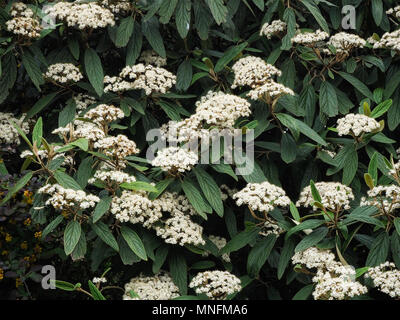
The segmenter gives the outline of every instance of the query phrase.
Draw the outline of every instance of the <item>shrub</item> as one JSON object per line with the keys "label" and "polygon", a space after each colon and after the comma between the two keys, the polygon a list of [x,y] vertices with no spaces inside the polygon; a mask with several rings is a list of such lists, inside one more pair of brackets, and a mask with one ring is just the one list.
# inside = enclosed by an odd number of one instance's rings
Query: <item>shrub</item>
{"label": "shrub", "polygon": [[[9,1],[0,11],[1,55],[0,100],[3,106],[0,135],[4,160],[10,172],[27,171],[0,202],[2,206],[36,176],[43,183],[34,195],[31,219],[43,228],[43,242],[50,236],[71,260],[85,270],[80,281],[88,281],[89,292],[68,273],[57,274],[57,286],[62,289],[83,292],[95,299],[115,298],[106,290],[124,286],[124,299],[192,298],[211,299],[344,299],[399,298],[400,236],[399,200],[400,186],[397,140],[400,111],[399,34],[397,28],[400,10],[391,0],[352,1],[346,17],[341,12],[348,1],[213,0],[108,1],[22,3]],[[196,141],[202,141],[201,149],[195,149]]]}

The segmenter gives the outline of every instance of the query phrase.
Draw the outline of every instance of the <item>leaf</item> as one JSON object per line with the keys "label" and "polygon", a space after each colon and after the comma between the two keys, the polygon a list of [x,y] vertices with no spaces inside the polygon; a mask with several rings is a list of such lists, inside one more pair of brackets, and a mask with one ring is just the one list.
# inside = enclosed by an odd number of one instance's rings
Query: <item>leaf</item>
{"label": "leaf", "polygon": [[334,86],[328,82],[327,83],[326,81],[321,83],[319,99],[320,107],[321,107],[321,111],[330,117],[334,117],[334,116],[338,115],[339,111],[338,106],[338,100],[336,92]]}
{"label": "leaf", "polygon": [[383,1],[381,0],[371,0],[372,12],[372,15],[376,25],[379,26],[380,26],[383,16]]}
{"label": "leaf", "polygon": [[82,161],[78,168],[78,170],[76,174],[76,178],[77,182],[81,187],[83,190],[87,185],[88,181],[92,174],[92,166],[94,162],[93,158],[89,157],[88,157],[83,160]]}
{"label": "leaf", "polygon": [[55,280],[55,284],[56,288],[66,291],[75,291],[78,286],[68,282],[59,280]]}
{"label": "leaf", "polygon": [[212,163],[211,168],[220,173],[228,174],[230,176],[237,181],[238,181],[238,178],[234,172],[232,168],[229,164],[221,163],[219,164],[213,164]]}
{"label": "leaf", "polygon": [[33,130],[32,135],[32,142],[38,147],[40,147],[43,134],[43,121],[41,116],[37,121]]}
{"label": "leaf", "polygon": [[106,196],[108,197],[101,198],[101,199],[97,204],[94,210],[93,215],[93,223],[96,223],[110,208],[112,200],[112,197],[110,196]]}
{"label": "leaf", "polygon": [[317,22],[325,32],[329,34],[329,27],[325,19],[322,15],[321,12],[316,4],[311,0],[302,0],[301,3],[307,8],[309,12],[313,15]]}
{"label": "leaf", "polygon": [[159,31],[159,25],[158,20],[154,17],[145,22],[143,20],[141,27],[143,35],[145,36],[151,46],[161,57],[165,58],[166,54],[164,45],[163,40]]}
{"label": "leaf", "polygon": [[74,99],[69,99],[67,102],[66,106],[63,108],[59,114],[58,122],[58,126],[60,127],[64,127],[66,126],[74,120],[76,115],[76,104]]}
{"label": "leaf", "polygon": [[12,198],[13,195],[15,194],[27,184],[31,179],[33,175],[33,173],[34,172],[30,171],[15,183],[15,185],[9,189],[5,197],[1,200],[0,205],[1,206],[3,205]]}
{"label": "leaf", "polygon": [[357,172],[358,166],[358,154],[355,148],[351,148],[349,152],[346,155],[346,159],[345,161],[346,165],[344,166],[343,173],[342,183],[346,185],[350,185],[354,178]]}
{"label": "leaf", "polygon": [[251,250],[248,256],[247,265],[247,271],[250,276],[256,277],[268,258],[273,248],[277,238],[275,234],[270,234],[257,243]]}
{"label": "leaf", "polygon": [[213,268],[215,266],[215,262],[214,261],[206,260],[205,261],[201,261],[195,262],[195,263],[191,265],[190,269],[194,270],[209,269]]}
{"label": "leaf", "polygon": [[84,258],[87,251],[87,244],[86,237],[84,232],[81,232],[81,234],[78,243],[71,254],[71,257],[73,261],[76,261]]}
{"label": "leaf", "polygon": [[375,186],[377,184],[378,180],[378,153],[376,152],[375,151],[370,161],[368,168],[368,172],[371,177],[373,181],[373,186]]}
{"label": "leaf", "polygon": [[158,182],[155,187],[157,190],[157,192],[153,192],[149,194],[149,199],[152,200],[156,199],[159,195],[161,195],[164,191],[169,185],[169,184],[173,182],[175,180],[172,178],[168,178]]}
{"label": "leaf", "polygon": [[351,75],[341,71],[339,71],[338,74],[344,79],[350,83],[351,85],[365,96],[373,100],[373,95],[371,91],[369,90],[367,86],[358,79]]}
{"label": "leaf", "polygon": [[189,87],[191,85],[192,79],[192,65],[189,60],[185,60],[184,62],[180,64],[177,71],[177,75],[176,88],[179,91],[186,91]]}
{"label": "leaf", "polygon": [[400,217],[399,219],[398,217],[394,219],[394,225],[396,230],[399,236],[400,234]]}
{"label": "leaf", "polygon": [[71,177],[63,171],[58,170],[54,172],[54,177],[61,186],[68,189],[78,190],[82,190],[81,186]]}
{"label": "leaf", "polygon": [[228,13],[227,7],[224,4],[223,0],[205,0],[205,1],[209,7],[212,14],[217,24],[219,25],[222,23],[226,22],[226,18]]}
{"label": "leaf", "polygon": [[187,294],[187,266],[185,258],[182,254],[175,252],[174,252],[169,259],[169,268],[171,275],[172,278],[174,282],[178,287],[180,292],[183,296]]}
{"label": "leaf", "polygon": [[294,249],[296,245],[296,242],[294,238],[290,238],[285,240],[285,242],[280,255],[277,269],[277,273],[278,279],[281,279],[285,271],[285,270],[294,254]]}
{"label": "leaf", "polygon": [[220,251],[221,255],[225,253],[228,253],[239,250],[255,239],[260,231],[259,227],[255,227],[248,230],[243,231],[235,235]]}
{"label": "leaf", "polygon": [[219,188],[212,177],[204,170],[198,167],[192,169],[196,176],[198,182],[203,192],[205,197],[217,214],[222,217],[224,213],[224,208],[223,203],[221,197],[221,193]]}
{"label": "leaf", "polygon": [[81,231],[81,226],[79,222],[73,220],[68,223],[64,232],[64,250],[66,255],[68,255],[72,253],[79,241],[82,230]]}
{"label": "leaf", "polygon": [[253,3],[262,11],[264,11],[264,0],[253,0]]}
{"label": "leaf", "polygon": [[62,215],[58,215],[53,221],[46,226],[42,233],[42,239],[43,239],[55,229],[56,229],[58,225],[62,222],[64,218]]}
{"label": "leaf", "polygon": [[24,51],[21,56],[22,63],[24,66],[30,78],[35,86],[39,92],[41,91],[40,86],[44,84],[44,81],[42,73],[36,60],[29,52],[30,51]]}
{"label": "leaf", "polygon": [[366,261],[365,265],[370,267],[374,267],[386,261],[389,251],[390,239],[388,233],[384,231],[377,236],[374,241],[371,248]]}
{"label": "leaf", "polygon": [[118,244],[108,226],[104,223],[99,221],[99,222],[93,224],[92,227],[94,231],[99,237],[104,242],[116,251],[120,251],[119,250]]}
{"label": "leaf", "polygon": [[164,0],[166,1],[162,1],[162,3],[158,13],[159,13],[160,19],[159,18],[160,23],[165,24],[167,24],[170,20],[174,12],[178,2],[178,0]]}
{"label": "leaf", "polygon": [[283,135],[282,133],[281,146],[281,157],[284,162],[288,164],[293,162],[296,158],[297,154],[297,147],[296,143],[290,134],[286,133],[284,133]]}
{"label": "leaf", "polygon": [[100,59],[95,50],[91,48],[86,48],[84,56],[84,62],[86,73],[90,82],[97,94],[97,95],[101,97],[103,93],[104,85],[103,81],[104,79],[104,74],[102,64]]}
{"label": "leaf", "polygon": [[155,257],[152,268],[153,273],[155,274],[159,272],[163,265],[166,260],[169,251],[169,247],[166,245],[162,245],[156,250],[155,255]]}
{"label": "leaf", "polygon": [[133,182],[120,184],[121,189],[122,188],[136,191],[141,190],[151,192],[157,192],[157,189],[151,184],[146,182],[140,181],[135,181]]}
{"label": "leaf", "polygon": [[392,105],[393,101],[390,99],[381,103],[375,107],[371,113],[370,117],[375,118],[375,119],[378,118],[383,115],[389,110]]}
{"label": "leaf", "polygon": [[125,47],[128,43],[133,32],[134,28],[134,20],[131,15],[127,17],[122,19],[120,24],[118,27],[116,34],[116,38],[115,45],[120,48]]}
{"label": "leaf", "polygon": [[143,243],[137,233],[130,228],[126,226],[122,226],[121,228],[121,232],[122,236],[127,243],[130,248],[137,256],[143,260],[147,261],[147,256]]}
{"label": "leaf", "polygon": [[88,283],[90,291],[94,300],[106,300],[106,299],[103,295],[97,288],[90,279],[89,281],[88,279]]}
{"label": "leaf", "polygon": [[40,98],[35,104],[34,104],[32,108],[30,108],[26,115],[25,120],[27,120],[31,118],[43,110],[46,106],[50,104],[55,97],[60,93],[58,92],[54,92]]}
{"label": "leaf", "polygon": [[328,228],[324,227],[320,227],[312,232],[312,233],[303,238],[297,245],[295,248],[295,252],[300,252],[318,244],[321,240],[325,238],[325,237],[328,233]]}
{"label": "leaf", "polygon": [[227,65],[236,57],[248,46],[247,42],[242,43],[242,44],[232,47],[226,51],[223,55],[217,62],[215,66],[214,71],[218,73],[219,72],[223,70],[226,65]]}
{"label": "leaf", "polygon": [[142,34],[140,25],[135,21],[133,31],[129,41],[126,48],[127,52],[126,57],[126,65],[134,65],[137,59],[140,55],[140,54],[142,47],[143,36]]}
{"label": "leaf", "polygon": [[191,10],[191,0],[179,0],[178,5],[177,3],[175,14],[177,30],[181,38],[185,39],[187,35],[190,28]]}
{"label": "leaf", "polygon": [[189,201],[193,206],[198,213],[207,221],[207,217],[206,213],[212,213],[212,209],[211,208],[206,202],[202,195],[200,190],[196,187],[190,179],[186,177],[183,181],[181,185],[184,192]]}
{"label": "leaf", "polygon": [[314,289],[314,285],[313,284],[309,284],[298,291],[292,299],[293,300],[307,300],[309,296],[310,296]]}
{"label": "leaf", "polygon": [[118,244],[119,248],[119,254],[121,258],[122,263],[125,265],[131,265],[134,263],[141,261],[141,260],[131,249],[127,243],[121,235],[119,235],[117,239]]}

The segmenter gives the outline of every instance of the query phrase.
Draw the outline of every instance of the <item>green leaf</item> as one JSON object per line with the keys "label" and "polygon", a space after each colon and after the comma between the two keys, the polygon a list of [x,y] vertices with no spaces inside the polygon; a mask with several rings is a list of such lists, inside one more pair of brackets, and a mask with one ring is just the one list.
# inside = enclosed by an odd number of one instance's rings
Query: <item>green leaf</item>
{"label": "green leaf", "polygon": [[29,110],[26,115],[25,120],[27,120],[31,118],[43,110],[46,106],[50,104],[55,97],[60,93],[58,92],[53,92],[39,99]]}
{"label": "green leaf", "polygon": [[209,269],[213,268],[216,265],[214,261],[206,260],[205,261],[201,261],[195,262],[195,263],[191,265],[190,269],[194,270]]}
{"label": "green leaf", "polygon": [[265,263],[269,256],[272,250],[277,239],[276,235],[271,234],[255,244],[255,245],[251,250],[248,256],[247,265],[247,271],[250,276],[256,277]]}
{"label": "green leaf", "polygon": [[324,227],[320,227],[312,232],[312,233],[303,238],[298,244],[295,248],[295,252],[300,252],[318,244],[321,240],[325,238],[325,237],[328,233],[328,228]]}
{"label": "green leaf", "polygon": [[127,243],[130,248],[137,256],[143,260],[147,261],[147,255],[142,241],[135,231],[134,231],[130,228],[126,226],[122,226],[121,228],[121,232],[122,236]]}
{"label": "green leaf", "polygon": [[81,187],[83,190],[87,185],[88,181],[92,174],[93,169],[92,168],[93,162],[94,164],[94,159],[90,157],[88,157],[81,161],[81,162],[78,168],[78,170],[76,174],[76,180],[77,182]]}
{"label": "green leaf", "polygon": [[68,37],[68,47],[71,53],[75,59],[76,60],[80,59],[79,58],[80,52],[79,42],[77,38]]}
{"label": "green leaf", "polygon": [[381,0],[371,0],[372,11],[372,15],[376,25],[379,26],[381,23],[383,16],[383,1]]}
{"label": "green leaf", "polygon": [[373,95],[371,91],[369,90],[367,86],[358,79],[351,75],[341,71],[339,71],[338,74],[344,79],[350,83],[351,85],[365,96],[373,100]]}
{"label": "green leaf", "polygon": [[256,227],[249,229],[241,232],[237,234],[222,248],[220,252],[221,254],[228,253],[239,250],[255,239],[260,231],[260,228]]}
{"label": "green leaf", "polygon": [[125,47],[128,43],[133,32],[134,26],[134,20],[131,15],[127,17],[122,19],[120,24],[118,27],[116,34],[116,38],[115,45],[120,48]]}
{"label": "green leaf", "polygon": [[122,236],[123,235],[119,235],[117,239],[118,244],[119,248],[119,253],[121,260],[124,265],[131,265],[134,263],[141,261],[141,260],[131,249],[127,243]]}
{"label": "green leaf", "polygon": [[301,3],[307,8],[309,12],[313,15],[317,22],[323,30],[329,34],[329,27],[325,19],[322,15],[321,12],[318,7],[313,0],[302,0]]}
{"label": "green leaf", "polygon": [[337,94],[333,85],[326,81],[321,83],[319,99],[320,107],[321,107],[321,111],[330,117],[333,117],[339,114],[338,101]]}
{"label": "green leaf", "polygon": [[242,43],[242,44],[232,47],[226,51],[223,55],[217,62],[215,66],[215,72],[219,72],[223,70],[225,66],[226,66],[236,57],[248,46],[247,42]]}
{"label": "green leaf", "polygon": [[155,187],[157,190],[157,192],[153,192],[149,194],[149,199],[152,200],[156,199],[159,195],[161,195],[164,191],[169,185],[171,183],[174,181],[174,178],[168,178],[158,182]]}
{"label": "green leaf", "polygon": [[12,198],[13,195],[15,194],[27,184],[31,179],[33,175],[33,172],[30,171],[20,179],[17,181],[13,187],[9,189],[5,197],[1,200],[0,205],[1,206],[3,205]]}
{"label": "green leaf", "polygon": [[87,244],[86,237],[84,232],[81,232],[81,234],[78,243],[71,254],[71,257],[73,261],[80,260],[84,258],[87,251]]}
{"label": "green leaf", "polygon": [[221,163],[219,164],[213,164],[212,163],[211,168],[220,173],[227,174],[237,181],[238,181],[238,178],[234,172],[232,168],[229,164]]}
{"label": "green leaf", "polygon": [[54,177],[61,186],[68,189],[78,190],[82,190],[81,186],[71,177],[63,171],[58,170],[54,172]]}
{"label": "green leaf", "polygon": [[400,235],[400,217],[399,219],[398,217],[394,219],[394,225],[396,230],[399,235]]}
{"label": "green leaf", "polygon": [[35,145],[36,142],[36,146],[39,147],[40,147],[43,134],[43,121],[41,116],[37,121],[33,130],[32,136],[32,140]]}
{"label": "green leaf", "polygon": [[142,47],[143,36],[142,34],[140,25],[135,21],[133,31],[127,46],[126,63],[126,65],[134,65],[137,59],[140,55],[140,54]]}
{"label": "green leaf", "polygon": [[370,161],[368,168],[368,172],[371,177],[373,180],[373,186],[375,186],[377,184],[378,180],[378,153],[376,152],[375,151]]}
{"label": "green leaf", "polygon": [[93,215],[93,223],[96,223],[110,208],[112,200],[112,197],[110,196],[106,196],[108,197],[101,198],[101,199],[97,204],[94,210]]}
{"label": "green leaf", "polygon": [[158,12],[160,17],[159,21],[163,24],[167,24],[170,20],[174,12],[178,2],[178,0],[165,0],[167,1],[162,1],[162,3]]}
{"label": "green leaf", "polygon": [[295,141],[289,133],[284,133],[283,135],[282,133],[281,146],[281,157],[284,162],[288,164],[293,162],[296,158],[297,154],[297,146]]}
{"label": "green leaf", "polygon": [[190,179],[186,177],[183,181],[181,186],[186,196],[197,212],[207,221],[207,217],[206,213],[212,213],[212,208],[208,205],[203,197],[201,192],[193,183]]}
{"label": "green leaf", "polygon": [[22,62],[30,78],[35,86],[39,92],[41,91],[40,86],[44,84],[44,80],[43,77],[42,72],[39,67],[39,65],[34,57],[27,50],[23,52],[21,56]]}
{"label": "green leaf", "polygon": [[79,286],[78,284],[76,285],[73,284],[68,282],[59,280],[56,280],[54,281],[56,288],[66,291],[75,291],[78,286]]}
{"label": "green leaf", "polygon": [[197,178],[197,180],[203,192],[205,197],[217,214],[222,217],[224,213],[224,207],[222,202],[220,189],[214,180],[211,175],[210,175],[204,170],[199,167],[193,168],[193,170]]}
{"label": "green leaf", "polygon": [[56,229],[58,225],[62,222],[64,218],[62,215],[58,215],[55,219],[46,226],[42,233],[42,239],[43,239],[55,229]]}
{"label": "green leaf", "polygon": [[94,300],[106,300],[106,299],[103,295],[97,288],[90,279],[89,281],[88,279],[88,283],[90,291]]}
{"label": "green leaf", "polygon": [[222,0],[205,0],[205,1],[209,7],[212,14],[217,24],[219,25],[222,23],[226,22],[226,18],[228,13],[227,7],[224,5],[224,1]]}
{"label": "green leaf", "polygon": [[278,279],[281,279],[285,271],[285,270],[294,254],[294,249],[296,245],[296,242],[294,238],[288,238],[290,239],[286,239],[280,255],[278,264],[277,273]]}
{"label": "green leaf", "polygon": [[342,183],[346,185],[350,185],[354,178],[357,172],[358,166],[358,154],[354,147],[349,150],[351,151],[346,154],[346,158],[345,162],[346,164],[343,169],[343,174]]}
{"label": "green leaf", "polygon": [[102,64],[100,59],[98,55],[95,50],[91,48],[86,48],[84,56],[84,62],[86,73],[91,84],[95,90],[98,96],[102,97],[104,85],[103,82],[104,78],[104,74]]}
{"label": "green leaf", "polygon": [[159,31],[159,25],[158,20],[154,17],[145,22],[143,20],[141,27],[143,35],[145,36],[151,46],[161,57],[165,58],[166,54],[164,45],[163,40]]}
{"label": "green leaf", "polygon": [[307,300],[309,296],[310,296],[314,289],[314,285],[313,284],[309,284],[298,291],[292,299],[293,300]]}
{"label": "green leaf", "polygon": [[167,245],[162,245],[156,250],[155,255],[155,257],[152,268],[153,273],[155,274],[159,272],[163,265],[166,260],[167,256],[168,256],[169,248]]}
{"label": "green leaf", "polygon": [[64,127],[68,124],[72,122],[75,118],[76,114],[76,104],[74,99],[69,99],[67,102],[66,106],[63,108],[59,114],[58,123],[59,127]]}
{"label": "green leaf", "polygon": [[82,232],[80,223],[77,221],[72,220],[68,223],[64,232],[64,250],[66,255],[68,255],[72,253],[79,241]]}
{"label": "green leaf", "polygon": [[98,221],[98,222],[93,224],[92,227],[94,231],[99,237],[102,240],[108,245],[116,251],[120,251],[119,250],[118,244],[109,228],[105,223]]}
{"label": "green leaf", "polygon": [[388,233],[384,231],[377,236],[374,241],[371,248],[366,261],[366,266],[373,267],[378,265],[386,261],[389,251],[390,239]]}
{"label": "green leaf", "polygon": [[262,11],[264,11],[264,0],[253,0],[253,3]]}
{"label": "green leaf", "polygon": [[176,89],[180,91],[186,91],[189,87],[191,85],[192,79],[192,65],[189,60],[186,60],[180,64],[177,71],[177,74]]}
{"label": "green leaf", "polygon": [[187,294],[187,266],[185,258],[183,255],[177,252],[174,252],[169,259],[169,268],[171,275],[172,278],[174,282],[178,287],[180,292],[183,296]]}
{"label": "green leaf", "polygon": [[393,101],[390,99],[381,103],[375,107],[371,113],[370,117],[375,118],[375,119],[378,118],[383,115],[389,110],[392,105]]}
{"label": "green leaf", "polygon": [[135,181],[133,182],[120,184],[121,189],[122,188],[136,191],[141,190],[151,192],[157,192],[157,191],[156,187],[149,183],[141,181]]}
{"label": "green leaf", "polygon": [[295,233],[296,233],[299,231],[300,231],[308,229],[313,229],[318,227],[323,224],[324,224],[325,221],[323,220],[311,219],[303,222],[298,225],[295,226],[288,231],[285,237],[286,238],[288,238]]}
{"label": "green leaf", "polygon": [[191,10],[191,0],[179,0],[175,12],[176,24],[178,32],[181,37],[182,38],[186,38],[187,35],[190,28]]}

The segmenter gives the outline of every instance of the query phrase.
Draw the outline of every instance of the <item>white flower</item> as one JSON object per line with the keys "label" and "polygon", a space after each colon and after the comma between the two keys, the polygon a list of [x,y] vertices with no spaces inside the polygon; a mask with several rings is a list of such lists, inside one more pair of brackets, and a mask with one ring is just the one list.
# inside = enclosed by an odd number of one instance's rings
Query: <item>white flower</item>
{"label": "white flower", "polygon": [[160,56],[154,51],[152,50],[146,50],[142,52],[140,58],[139,56],[139,61],[142,62],[147,65],[153,65],[158,67],[162,67],[166,65],[167,65],[167,59]]}
{"label": "white flower", "polygon": [[361,114],[354,114],[350,113],[345,116],[337,121],[337,125],[338,135],[340,136],[353,134],[358,137],[363,133],[368,133],[376,131],[380,128],[380,124],[374,119],[365,115]]}
{"label": "white flower", "polygon": [[127,91],[135,89],[134,83],[123,80],[121,77],[116,76],[112,77],[108,76],[104,76],[104,84],[106,85],[104,88],[104,92],[113,92],[115,93]]}
{"label": "white flower", "polygon": [[96,123],[101,124],[107,124],[118,119],[122,119],[125,116],[122,110],[112,105],[102,104],[101,104],[96,107],[92,109],[89,110],[84,116],[84,117],[89,119]]}
{"label": "white flower", "polygon": [[29,122],[23,121],[23,117],[20,119],[16,118],[12,113],[6,113],[0,112],[0,144],[15,144],[20,145],[20,136],[18,132],[15,128],[10,122],[13,122],[20,127],[25,134],[29,134]]}
{"label": "white flower", "polygon": [[325,32],[318,29],[317,31],[313,32],[309,32],[297,33],[291,40],[292,43],[302,44],[303,45],[308,46],[324,40],[328,38],[329,34]]}
{"label": "white flower", "polygon": [[154,166],[159,167],[164,171],[173,172],[181,172],[190,171],[194,165],[198,164],[198,155],[192,151],[188,151],[182,148],[176,147],[168,147],[158,151],[156,157],[152,160],[151,164]]}
{"label": "white flower", "polygon": [[198,273],[192,280],[189,285],[190,288],[195,288],[196,294],[206,294],[210,299],[215,300],[224,300],[227,296],[235,293],[241,291],[242,288],[240,279],[235,276],[227,271],[207,271]]}
{"label": "white flower", "polygon": [[[227,240],[224,238],[219,236],[213,235],[209,235],[208,238],[219,250],[226,246]],[[225,262],[230,263],[231,261],[230,257],[228,253],[224,253],[221,257]],[[206,257],[209,256],[209,252],[205,252],[201,255]]]}
{"label": "white flower", "polygon": [[124,172],[115,170],[97,170],[94,175],[94,177],[89,179],[88,183],[92,184],[98,181],[107,182],[105,183],[110,184],[114,182],[118,184],[125,183],[130,183],[136,181],[136,178]]}
{"label": "white flower", "polygon": [[128,139],[125,135],[119,134],[120,135],[106,137],[102,139],[95,142],[94,147],[102,150],[105,155],[116,158],[121,159],[125,158],[125,157],[130,155],[139,153],[140,151],[136,146],[135,142]]}
{"label": "white flower", "polygon": [[[340,32],[330,37],[329,42],[328,40],[327,45],[331,45],[331,46],[335,47],[337,53],[342,53],[349,54],[352,49],[357,48],[362,48],[366,45],[366,41],[357,35],[344,32]],[[327,49],[323,51],[327,53],[327,54],[331,54],[331,52]]]}
{"label": "white flower", "polygon": [[374,286],[378,288],[382,292],[389,295],[392,298],[400,298],[400,270],[395,269],[395,263],[386,262],[380,265],[369,269],[365,276],[366,278],[370,278],[373,280]]}
{"label": "white flower", "polygon": [[16,2],[12,4],[10,12],[12,19],[6,21],[7,30],[19,36],[30,38],[39,38],[42,28],[40,25],[40,21],[34,16],[34,12],[23,3],[21,2]]}
{"label": "white flower", "polygon": [[128,0],[101,0],[98,2],[100,2],[102,6],[107,8],[110,10],[114,13],[126,13],[131,12],[134,8],[133,4]]}
{"label": "white flower", "polygon": [[387,32],[383,34],[382,38],[378,41],[374,39],[373,38],[373,37],[369,38],[371,44],[373,44],[373,48],[376,49],[384,48],[397,51],[398,54],[400,51],[400,29],[392,32]]}
{"label": "white flower", "polygon": [[75,102],[77,111],[81,111],[85,110],[91,105],[95,103],[96,103],[96,99],[92,96],[85,94],[80,93],[73,97],[73,98]]}
{"label": "white flower", "polygon": [[249,91],[250,92],[246,95],[248,96],[253,100],[257,100],[263,97],[264,97],[269,100],[272,99],[272,100],[284,95],[295,95],[295,93],[289,88],[281,84],[276,82],[273,80],[269,80],[264,84],[259,86]]}
{"label": "white flower", "polygon": [[238,206],[240,206],[244,204],[249,206],[252,210],[256,210],[262,212],[268,212],[272,211],[276,206],[285,207],[290,205],[290,199],[286,195],[285,191],[281,188],[270,183],[266,181],[261,183],[250,183],[246,185],[246,187],[241,190],[233,195],[233,199],[235,199]]}
{"label": "white flower", "polygon": [[83,77],[79,69],[72,64],[70,63],[57,63],[49,66],[47,70],[43,75],[45,78],[59,83],[76,82],[80,81]]}
{"label": "white flower", "polygon": [[267,39],[271,39],[273,35],[278,35],[281,33],[285,32],[287,28],[287,24],[284,22],[280,20],[275,20],[270,23],[265,23],[262,27],[260,31],[260,36],[264,36],[263,35],[267,37]]}
{"label": "white flower", "polygon": [[400,208],[400,187],[396,185],[383,186],[379,185],[370,190],[367,190],[368,198],[364,197],[361,198],[360,206],[374,206],[378,208],[382,211],[386,213],[391,213]]}
{"label": "white flower", "polygon": [[107,279],[104,277],[94,277],[92,280],[93,285],[94,284],[101,283],[107,283]]}
{"label": "white flower", "polygon": [[[354,199],[354,195],[351,188],[337,182],[316,182],[315,186],[319,193],[321,197],[321,202],[324,207],[335,212],[337,210],[346,210],[350,209],[350,201]],[[308,186],[303,189],[297,202],[295,206],[301,206],[306,207],[313,206],[313,210],[318,210],[318,207],[313,205],[314,201],[311,190],[311,186]]]}

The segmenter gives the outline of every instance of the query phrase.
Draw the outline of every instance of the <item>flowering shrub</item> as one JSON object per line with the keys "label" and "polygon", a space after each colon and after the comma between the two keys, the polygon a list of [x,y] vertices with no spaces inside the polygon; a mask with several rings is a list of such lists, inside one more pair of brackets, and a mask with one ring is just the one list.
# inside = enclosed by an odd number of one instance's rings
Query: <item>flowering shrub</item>
{"label": "flowering shrub", "polygon": [[[9,213],[40,224],[41,242],[50,237],[72,265],[82,269],[81,279],[67,272],[57,273],[55,285],[60,289],[82,293],[95,299],[297,299],[399,299],[400,239],[400,166],[397,140],[400,121],[399,10],[391,0],[352,1],[355,16],[343,17],[341,8],[349,1],[215,0],[159,0],[58,1],[23,2],[9,1],[0,10],[0,48],[1,52],[0,99],[3,108],[0,114],[1,174],[25,172],[17,182],[7,185],[0,204],[5,208],[32,183],[41,183],[31,195],[32,209],[24,207]],[[22,242],[33,230],[21,227],[15,241]],[[4,276],[4,257],[0,259],[0,282]],[[88,282],[89,291],[82,288],[80,281]],[[7,243],[9,233],[1,229]]]}

